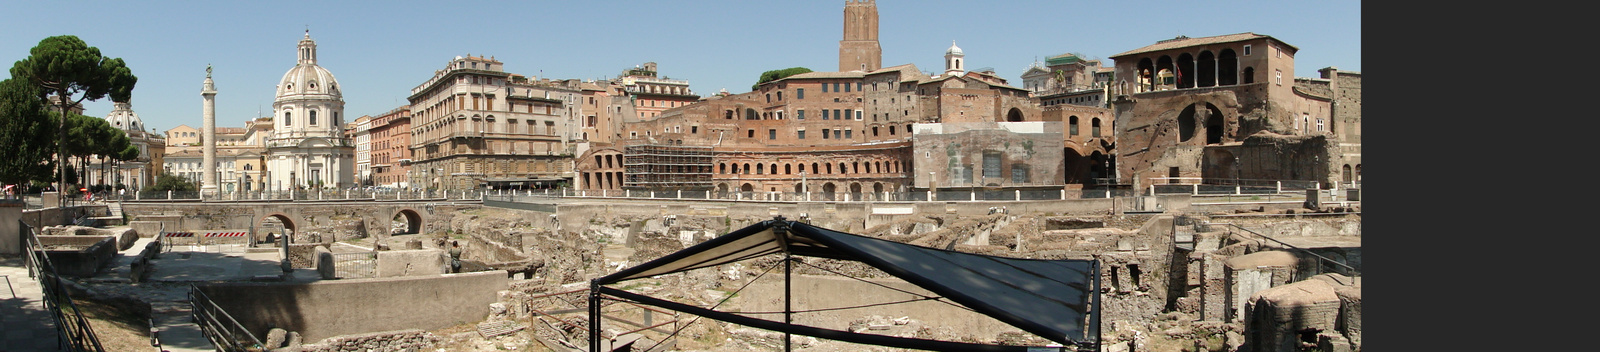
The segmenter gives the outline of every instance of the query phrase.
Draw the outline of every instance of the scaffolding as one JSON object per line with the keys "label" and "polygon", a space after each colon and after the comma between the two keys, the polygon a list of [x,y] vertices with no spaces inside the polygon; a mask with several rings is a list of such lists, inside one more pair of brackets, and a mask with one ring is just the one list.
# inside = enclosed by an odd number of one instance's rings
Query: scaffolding
{"label": "scaffolding", "polygon": [[713,149],[707,146],[697,146],[643,144],[624,147],[625,180],[623,185],[624,189],[651,190],[709,190],[712,186]]}

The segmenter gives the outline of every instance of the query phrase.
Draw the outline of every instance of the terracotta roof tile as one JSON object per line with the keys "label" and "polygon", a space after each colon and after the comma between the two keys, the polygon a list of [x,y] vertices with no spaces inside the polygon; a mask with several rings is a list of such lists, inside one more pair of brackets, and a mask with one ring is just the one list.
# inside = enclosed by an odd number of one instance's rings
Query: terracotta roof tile
{"label": "terracotta roof tile", "polygon": [[1160,41],[1154,44],[1143,47],[1111,56],[1113,59],[1121,57],[1143,53],[1168,50],[1186,47],[1244,41],[1265,38],[1277,41],[1292,49],[1297,50],[1297,48],[1270,36],[1256,34],[1251,32],[1208,37],[1192,38],[1186,38]]}

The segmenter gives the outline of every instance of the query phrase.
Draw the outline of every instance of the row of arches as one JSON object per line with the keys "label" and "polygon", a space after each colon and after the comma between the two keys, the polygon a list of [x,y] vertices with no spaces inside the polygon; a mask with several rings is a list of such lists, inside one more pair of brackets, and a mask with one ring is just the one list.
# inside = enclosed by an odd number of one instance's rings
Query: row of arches
{"label": "row of arches", "polygon": [[1226,48],[1215,54],[1209,50],[1201,51],[1198,56],[1188,53],[1183,53],[1174,58],[1169,55],[1163,55],[1156,59],[1144,58],[1137,62],[1137,74],[1141,91],[1153,91],[1164,86],[1168,86],[1180,89],[1187,88],[1237,85],[1254,83],[1254,67],[1240,67],[1240,62],[1234,50],[1230,48]]}
{"label": "row of arches", "polygon": [[602,189],[617,190],[622,188],[624,180],[623,172],[616,171],[614,172],[583,172],[581,178],[581,189]]}
{"label": "row of arches", "polygon": [[903,172],[904,166],[902,161],[878,161],[866,162],[856,161],[848,163],[842,162],[837,163],[837,169],[833,163],[810,163],[809,173],[806,163],[755,163],[753,167],[751,163],[718,163],[717,174],[770,174],[777,175],[779,166],[782,165],[783,175],[802,174],[869,174],[898,173]]}
{"label": "row of arches", "polygon": [[[720,193],[739,192],[753,193],[758,192],[791,192],[795,194],[803,194],[810,193],[820,195],[822,200],[833,200],[840,191],[847,191],[848,193],[855,194],[851,199],[872,199],[874,196],[863,196],[864,192],[869,191],[873,194],[880,194],[886,191],[890,191],[893,186],[880,182],[873,182],[868,189],[859,182],[853,182],[846,184],[837,184],[833,182],[821,182],[811,186],[800,183],[794,183],[790,189],[780,189],[775,186],[768,186],[765,190],[757,188],[755,183],[743,183],[734,188],[728,183],[718,183],[716,191]],[[847,187],[842,190],[841,187]]]}
{"label": "row of arches", "polygon": [[[288,214],[277,212],[262,216],[258,216],[254,222],[256,233],[250,233],[251,238],[258,243],[272,240],[271,235],[288,236],[292,238],[298,231],[298,222]],[[420,234],[424,228],[424,218],[421,213],[414,209],[400,209],[387,219],[379,219],[389,221],[380,225],[388,235]],[[323,241],[331,240],[324,237]]]}

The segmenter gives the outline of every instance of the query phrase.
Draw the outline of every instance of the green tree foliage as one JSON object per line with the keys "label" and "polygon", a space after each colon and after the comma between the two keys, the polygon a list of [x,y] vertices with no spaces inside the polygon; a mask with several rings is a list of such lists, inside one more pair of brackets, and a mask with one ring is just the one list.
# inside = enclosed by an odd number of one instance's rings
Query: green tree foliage
{"label": "green tree foliage", "polygon": [[37,87],[22,80],[8,79],[0,82],[0,142],[0,164],[0,184],[25,184],[35,181],[50,181],[55,165],[50,159],[56,148],[55,134],[57,126],[46,111],[43,94]]}
{"label": "green tree foliage", "polygon": [[[13,79],[27,80],[48,95],[54,95],[54,100],[49,102],[59,112],[57,136],[60,141],[67,141],[67,112],[71,106],[77,106],[86,100],[93,101],[109,96],[114,102],[128,102],[137,79],[126,66],[122,59],[102,56],[98,48],[89,46],[76,36],[64,35],[45,38],[30,50],[30,56],[16,62],[10,71]],[[65,149],[65,143],[57,143],[57,158],[65,158],[69,156]],[[62,172],[59,179],[64,188],[66,183],[66,173]],[[61,167],[65,169],[65,162],[60,162]]]}
{"label": "green tree foliage", "polygon": [[761,84],[781,79],[798,74],[813,72],[811,69],[803,67],[793,67],[785,69],[767,71],[762,73],[757,83],[752,86],[752,90],[758,89]]}
{"label": "green tree foliage", "polygon": [[156,183],[147,190],[151,191],[167,191],[190,192],[198,189],[198,185],[182,177],[166,173],[161,173],[157,178]]}

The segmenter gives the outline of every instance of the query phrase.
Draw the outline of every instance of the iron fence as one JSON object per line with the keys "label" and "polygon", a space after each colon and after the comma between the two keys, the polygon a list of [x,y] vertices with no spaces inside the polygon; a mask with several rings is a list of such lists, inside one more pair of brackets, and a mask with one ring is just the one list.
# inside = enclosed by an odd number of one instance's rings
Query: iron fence
{"label": "iron fence", "polygon": [[332,253],[336,277],[344,279],[355,278],[371,278],[376,277],[377,251],[370,251],[368,252],[340,253]]}
{"label": "iron fence", "polygon": [[264,344],[206,295],[198,287],[191,285],[188,295],[193,319],[205,335],[219,351],[255,351],[264,350]]}
{"label": "iron fence", "polygon": [[[204,197],[205,201],[329,201],[352,200],[475,200],[492,191],[480,190],[399,190],[337,189],[322,189],[317,190],[267,191],[241,191],[206,193]],[[199,200],[203,197],[200,192],[190,191],[186,192],[174,191],[144,191],[126,196],[125,200],[142,201],[181,200]]]}
{"label": "iron fence", "polygon": [[38,241],[36,229],[19,220],[21,235],[25,237],[28,250],[25,261],[30,277],[35,278],[39,281],[43,295],[42,302],[51,315],[58,334],[58,349],[69,351],[105,351],[92,327],[66,291],[64,282],[56,273],[54,266],[49,260],[46,248]]}

